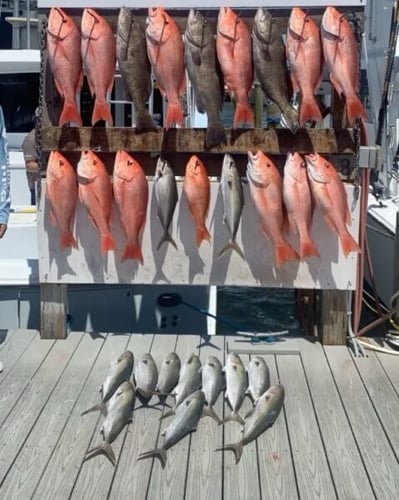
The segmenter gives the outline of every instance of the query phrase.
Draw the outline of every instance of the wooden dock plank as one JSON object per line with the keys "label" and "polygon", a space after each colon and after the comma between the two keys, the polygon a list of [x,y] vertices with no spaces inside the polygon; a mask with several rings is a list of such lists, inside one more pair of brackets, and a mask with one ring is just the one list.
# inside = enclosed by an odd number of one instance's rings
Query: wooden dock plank
{"label": "wooden dock plank", "polygon": [[37,335],[38,337],[38,332],[34,330],[21,330],[10,330],[2,332],[2,342],[0,346],[0,360],[3,364],[3,371],[0,375],[0,386],[6,379],[8,374],[14,367],[14,366],[18,361],[20,357]]}
{"label": "wooden dock plank", "polygon": [[[165,499],[182,500],[185,494],[185,488],[187,467],[190,445],[190,436],[186,436],[179,442],[167,451],[167,463],[163,470],[159,460],[154,461],[147,499],[149,500],[161,500]],[[200,336],[185,335],[179,335],[176,347],[176,352],[179,356],[183,364],[192,353],[198,353],[198,348],[200,341]],[[161,429],[164,429],[170,424],[170,417],[162,421]],[[158,446],[163,442],[163,437],[158,438]]]}
{"label": "wooden dock plank", "polygon": [[399,383],[399,365],[397,356],[383,353],[378,353],[377,351],[376,355],[383,368],[385,372],[389,378],[393,386],[398,393]]}
{"label": "wooden dock plank", "polygon": [[[293,499],[298,497],[299,493],[297,488],[291,451],[284,412],[284,407],[274,425],[260,436],[257,440],[257,446],[260,476],[261,493],[261,497],[265,499]],[[279,382],[275,356],[269,355],[264,357],[269,368],[271,385]]]}
{"label": "wooden dock plank", "polygon": [[[187,498],[209,499],[212,498],[222,498],[223,494],[223,457],[221,452],[215,453],[215,449],[223,446],[223,427],[218,425],[213,419],[206,417],[200,420],[197,430],[191,437],[191,444],[189,454],[186,494]],[[200,349],[200,358],[203,365],[206,362],[207,358],[212,355],[216,357],[224,364],[224,337],[219,335],[211,337],[210,344],[204,344]],[[219,417],[222,418],[223,414],[223,391],[219,396],[214,408]]]}
{"label": "wooden dock plank", "polygon": [[92,339],[89,334],[85,334],[55,388],[17,458],[14,463],[12,468],[1,487],[1,494],[3,498],[28,498],[38,483],[76,401],[79,396],[94,361],[103,343],[103,339],[99,338]]}
{"label": "wooden dock plank", "polygon": [[360,358],[353,358],[371,401],[388,437],[397,460],[399,459],[399,400],[396,392],[374,352],[369,352],[368,357]]}
{"label": "wooden dock plank", "polygon": [[67,339],[62,342],[56,343],[44,360],[40,367],[28,384],[23,395],[18,401],[9,415],[1,427],[0,440],[0,449],[8,451],[0,456],[0,486],[2,483],[10,468],[20,451],[36,422],[43,408],[51,395],[54,388],[68,363],[72,355],[82,338],[79,334],[71,334]]}
{"label": "wooden dock plank", "polygon": [[[144,451],[154,448],[157,444],[158,434],[160,423],[159,419],[163,412],[150,407],[143,407],[135,410],[132,423],[129,427],[120,458],[113,480],[109,498],[118,500],[124,497],[127,492],[134,492],[136,497],[142,499],[146,498],[148,488],[153,464],[152,459],[137,461],[138,455]],[[162,362],[168,353],[175,350],[177,339],[177,335],[156,335],[151,348],[151,353],[156,363],[159,371]],[[159,398],[154,396],[150,401],[150,405],[156,403]],[[136,408],[142,405],[138,399],[136,402]],[[173,403],[171,397],[168,403]],[[161,405],[157,408],[162,409]]]}
{"label": "wooden dock plank", "polygon": [[[110,487],[115,470],[107,458],[103,455],[99,455],[88,461],[83,463],[71,496],[72,499],[94,499],[98,500],[107,498]],[[135,359],[135,363],[145,353],[150,351],[154,335],[143,335],[135,334],[130,336],[127,348],[133,352]],[[122,431],[112,444],[112,447],[118,463],[119,457],[129,424]],[[100,434],[100,429],[104,420],[102,416],[99,421],[95,432],[88,448],[92,448],[103,442],[102,436]]]}
{"label": "wooden dock plank", "polygon": [[[244,447],[240,462],[235,465],[235,455],[230,451],[224,451],[224,496],[230,500],[250,499],[261,499],[258,462],[256,442],[254,441]],[[238,442],[242,436],[241,432],[242,426],[235,421],[224,424],[224,445]],[[252,402],[246,397],[239,412],[242,419],[253,406]],[[226,399],[225,403],[224,414],[227,415],[232,411]],[[249,356],[245,355],[240,355],[245,366],[247,366],[249,361]]]}
{"label": "wooden dock plank", "polygon": [[68,499],[72,490],[83,459],[92,437],[94,431],[97,427],[99,416],[97,412],[93,412],[82,417],[81,413],[91,406],[99,402],[100,398],[98,391],[101,383],[106,373],[110,361],[118,356],[125,350],[128,340],[128,336],[120,335],[107,335],[103,346],[86,382],[59,440],[57,446],[54,450],[47,467],[32,497],[38,500]]}
{"label": "wooden dock plank", "polygon": [[298,486],[300,497],[308,499],[317,498],[337,498],[320,434],[311,399],[307,386],[302,364],[299,356],[277,356],[277,366],[280,379],[285,388],[286,393],[285,400],[285,410]]}
{"label": "wooden dock plank", "polygon": [[399,466],[383,429],[379,421],[372,403],[367,393],[357,370],[346,347],[326,347],[325,351],[336,383],[361,454],[375,493],[378,498],[396,498],[399,490]]}
{"label": "wooden dock plank", "polygon": [[319,342],[312,342],[304,340],[301,343],[301,354],[305,372],[326,450],[330,467],[337,493],[339,498],[349,498],[354,499],[373,498],[373,492],[358,449],[354,436],[343,407],[322,347]]}

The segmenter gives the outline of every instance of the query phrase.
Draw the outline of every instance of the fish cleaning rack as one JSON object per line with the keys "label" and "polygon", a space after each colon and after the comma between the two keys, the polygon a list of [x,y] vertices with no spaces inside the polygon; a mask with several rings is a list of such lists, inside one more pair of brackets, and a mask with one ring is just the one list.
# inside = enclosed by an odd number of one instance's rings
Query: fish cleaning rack
{"label": "fish cleaning rack", "polygon": [[[274,269],[272,247],[258,230],[258,219],[244,184],[245,203],[238,240],[245,250],[246,263],[235,255],[217,259],[217,252],[226,241],[228,234],[224,226],[218,183],[224,153],[232,154],[242,177],[245,177],[247,151],[260,149],[272,157],[281,170],[287,152],[296,151],[303,154],[315,151],[328,158],[336,167],[344,181],[352,208],[352,233],[357,236],[361,224],[359,196],[360,186],[360,166],[372,167],[371,150],[360,147],[359,130],[347,127],[343,101],[331,89],[331,124],[326,128],[301,128],[295,133],[282,128],[226,129],[227,143],[208,150],[204,147],[206,129],[186,128],[137,133],[132,127],[57,127],[61,104],[48,68],[45,41],[46,17],[53,2],[43,1],[38,3],[42,37],[42,60],[40,104],[41,114],[38,124],[38,144],[42,171],[45,177],[46,162],[50,151],[59,150],[76,166],[81,150],[91,149],[100,155],[111,175],[116,151],[120,149],[128,151],[140,162],[149,180],[150,196],[143,242],[144,266],[129,262],[121,263],[118,254],[103,257],[99,252],[98,237],[81,206],[77,209],[76,231],[80,248],[66,253],[59,250],[56,231],[49,223],[49,208],[45,196],[41,196],[39,210],[39,268],[42,296],[42,337],[65,337],[66,295],[67,285],[76,283],[99,284],[151,284],[255,286],[297,288],[301,316],[311,332],[317,322],[321,327],[319,331],[326,343],[344,343],[346,338],[346,292],[355,289],[357,276],[357,256],[352,254],[345,260],[339,249],[336,236],[328,231],[320,214],[316,210],[313,226],[322,257],[320,261],[291,264],[278,271]],[[168,247],[157,252],[155,248],[160,229],[156,213],[152,179],[157,158],[160,154],[171,162],[176,176],[184,176],[185,165],[192,154],[198,154],[206,165],[211,182],[211,200],[208,222],[211,226],[212,242],[196,249],[192,221],[178,181],[179,200],[173,225],[173,233],[179,250]],[[352,13],[358,17],[362,31],[364,2],[304,2],[300,3],[319,24],[325,5],[335,5],[343,12]],[[277,19],[284,33],[293,2],[280,1],[277,8],[266,6]],[[115,34],[118,9],[108,8],[109,2],[98,1],[92,8],[107,19]],[[230,6],[240,13],[250,30],[257,6],[240,8],[237,2],[230,2]],[[215,28],[218,9],[204,1],[197,3],[196,8],[204,7],[204,12],[211,26]],[[184,32],[188,9],[168,9],[168,2],[163,4]],[[62,6],[79,26],[83,8],[73,8],[73,2],[64,1]],[[147,12],[138,1],[131,7],[135,16],[144,26]],[[116,227],[115,234],[118,246],[122,248],[123,234]],[[45,178],[41,187],[45,193]]]}

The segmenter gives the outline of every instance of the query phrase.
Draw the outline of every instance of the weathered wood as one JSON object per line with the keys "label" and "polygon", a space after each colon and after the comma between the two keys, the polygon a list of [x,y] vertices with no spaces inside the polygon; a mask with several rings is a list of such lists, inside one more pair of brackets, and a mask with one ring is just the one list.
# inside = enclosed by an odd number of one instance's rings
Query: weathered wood
{"label": "weathered wood", "polygon": [[57,498],[63,499],[69,498],[86,452],[90,443],[93,434],[96,429],[99,418],[98,412],[92,412],[82,417],[82,412],[100,401],[99,387],[106,374],[110,361],[117,357],[125,350],[129,336],[121,335],[116,336],[108,335],[85,383],[64,429],[53,452],[48,465],[32,497],[38,500]]}
{"label": "weathered wood", "polygon": [[290,439],[299,493],[300,498],[309,499],[332,498],[336,497],[333,481],[330,472],[320,432],[313,408],[311,399],[301,361],[299,356],[279,356],[277,360],[278,371],[280,379],[286,390],[285,407],[285,412]]}
{"label": "weathered wood", "polygon": [[[101,455],[93,458],[83,463],[72,493],[70,498],[78,500],[85,499],[94,498],[99,500],[108,498],[108,493],[115,471],[107,457]],[[135,335],[130,336],[128,344],[126,348],[132,351],[135,357],[135,363],[146,352],[150,351],[154,335]],[[112,444],[117,463],[118,462],[128,429],[132,424],[128,424],[120,433]],[[103,442],[103,438],[99,432],[103,423],[103,418],[100,419],[89,446],[89,450]],[[136,406],[138,402],[136,399]],[[121,354],[121,351],[117,356]]]}
{"label": "weathered wood", "polygon": [[88,333],[84,335],[73,333],[72,336],[77,336],[81,341],[45,406],[45,410],[40,415],[22,449],[15,461],[11,470],[1,487],[2,498],[30,498],[31,493],[36,487],[44,471],[71,412],[84,386],[85,382],[97,355],[103,343],[100,337],[92,339]]}
{"label": "weathered wood", "polygon": [[[391,383],[395,389],[396,392],[399,396],[399,365],[397,356],[389,354],[376,352],[376,355],[384,370]],[[389,347],[389,345],[384,345],[384,347]]]}
{"label": "weathered wood", "polygon": [[56,343],[42,363],[20,398],[1,427],[0,438],[0,449],[3,450],[7,449],[7,454],[3,455],[0,461],[0,488],[6,476],[35,424],[35,423],[63,372],[82,337],[78,334],[72,335],[64,342]]}
{"label": "weathered wood", "polygon": [[[164,410],[162,406],[156,408],[146,407],[142,407],[141,401],[137,400],[133,420],[126,437],[120,457],[117,469],[112,482],[112,486],[110,490],[109,499],[118,500],[125,497],[127,492],[134,492],[135,497],[141,499],[146,498],[153,466],[153,460],[149,459],[137,461],[137,457],[143,452],[152,449],[156,447],[159,433],[160,423],[160,418]],[[162,362],[168,353],[175,350],[177,339],[177,335],[157,335],[154,340],[151,346],[151,353],[156,363],[159,371]],[[157,403],[158,397],[154,396],[149,402],[149,406]],[[168,404],[173,404],[173,398],[168,398]]]}
{"label": "weathered wood", "polygon": [[91,149],[100,153],[115,152],[121,149],[131,152],[163,153],[161,154],[182,153],[190,154],[199,153],[213,153],[222,154],[226,153],[247,155],[248,149],[253,151],[260,149],[269,154],[285,154],[294,150],[300,153],[309,153],[317,150],[320,154],[354,154],[353,130],[349,129],[342,130],[306,128],[299,129],[295,134],[287,129],[226,129],[227,141],[226,145],[217,146],[208,151],[205,147],[205,141],[206,129],[201,128],[161,129],[152,132],[138,133],[133,128],[125,127],[48,127],[42,129],[42,149],[47,152],[55,149],[61,151],[78,152]]}
{"label": "weathered wood", "polygon": [[388,438],[384,431],[376,414],[373,394],[373,402],[369,397],[349,353],[347,348],[338,346],[330,347],[326,346],[324,349],[342,401],[346,409],[346,413],[369,477],[373,486],[374,493],[377,498],[396,499],[399,488],[399,465],[393,452]]}
{"label": "weathered wood", "polygon": [[3,331],[4,335],[0,348],[0,360],[3,364],[3,370],[0,377],[0,385],[7,379],[7,375],[14,367],[14,366],[18,361],[21,356],[37,335],[37,332],[33,330],[22,330],[13,330]]}
{"label": "weathered wood", "polygon": [[41,317],[41,323],[40,334],[42,339],[62,339],[66,338],[67,334],[66,314],[67,314],[67,284],[54,284],[40,283]]}
{"label": "weathered wood", "polygon": [[347,314],[347,291],[343,290],[323,290],[321,296],[321,309],[320,326],[319,330],[321,334],[321,340],[324,345],[346,345],[347,329],[347,323],[348,319]]}
{"label": "weathered wood", "polygon": [[373,498],[373,492],[352,432],[351,426],[345,414],[345,410],[336,387],[322,347],[319,343],[302,340],[300,343],[303,365],[312,398],[314,409],[322,435],[329,464],[337,492],[338,498],[347,498],[360,500],[364,498]]}
{"label": "weathered wood", "polygon": [[297,289],[297,318],[301,325],[304,335],[309,336],[315,336],[315,291],[311,289]]}

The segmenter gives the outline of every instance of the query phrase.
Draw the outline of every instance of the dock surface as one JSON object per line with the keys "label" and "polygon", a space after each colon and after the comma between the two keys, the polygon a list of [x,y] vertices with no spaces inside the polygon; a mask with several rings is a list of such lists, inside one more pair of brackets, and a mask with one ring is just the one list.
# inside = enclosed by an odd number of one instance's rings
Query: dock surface
{"label": "dock surface", "polygon": [[[369,357],[356,359],[345,346],[323,346],[311,339],[290,338],[281,343],[253,346],[247,342],[237,343],[233,337],[215,336],[207,342],[198,336],[185,335],[93,334],[74,332],[65,340],[42,340],[36,331],[28,330],[0,331],[0,359],[5,367],[0,376],[0,497],[4,499],[97,499],[245,500],[264,499],[397,499],[399,490],[399,366],[398,357],[367,351]],[[183,439],[167,452],[167,465],[163,470],[159,461],[152,459],[137,461],[138,454],[162,444],[161,433],[171,419],[159,420],[165,408],[158,405],[143,407],[137,399],[132,422],[120,434],[112,445],[117,461],[115,469],[103,455],[83,462],[86,451],[101,442],[100,429],[103,418],[97,411],[81,416],[81,412],[100,401],[98,390],[110,361],[129,348],[137,360],[143,352],[151,352],[159,367],[167,352],[176,351],[183,362],[191,353],[198,353],[203,363],[209,355],[215,355],[223,362],[229,350],[239,350],[245,364],[258,348],[269,365],[272,383],[280,382],[285,386],[286,394],[284,407],[274,426],[245,448],[240,462],[236,466],[233,453],[213,451],[240,438],[240,427],[235,421],[219,426],[209,417],[201,419],[196,431]],[[231,410],[220,396],[214,409],[221,417]],[[246,399],[240,412],[243,417],[252,404]],[[159,400],[154,396],[151,403]]]}

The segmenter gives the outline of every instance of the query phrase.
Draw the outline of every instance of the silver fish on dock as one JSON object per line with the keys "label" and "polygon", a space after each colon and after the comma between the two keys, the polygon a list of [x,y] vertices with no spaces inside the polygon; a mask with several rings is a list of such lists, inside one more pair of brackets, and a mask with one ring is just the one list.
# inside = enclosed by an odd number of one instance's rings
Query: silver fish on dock
{"label": "silver fish on dock", "polygon": [[170,352],[167,356],[163,361],[160,368],[157,385],[155,391],[161,396],[170,394],[177,384],[179,379],[179,375],[181,366],[181,362],[179,356],[174,352]]}
{"label": "silver fish on dock", "polygon": [[156,385],[158,380],[158,371],[157,366],[151,354],[145,352],[141,357],[135,367],[134,372],[134,379],[137,392],[142,396],[147,399],[151,398],[155,390]]}
{"label": "silver fish on dock", "polygon": [[269,369],[263,357],[259,356],[253,356],[248,365],[248,378],[249,384],[247,392],[251,397],[255,405],[260,398],[270,386],[270,376]]}
{"label": "silver fish on dock", "polygon": [[218,358],[214,356],[209,356],[205,364],[201,367],[202,379],[202,390],[205,394],[206,406],[204,407],[203,416],[208,416],[214,419],[219,424],[221,420],[215,411],[213,407],[220,393],[224,389],[225,383],[225,379],[222,370],[222,366]]}
{"label": "silver fish on dock", "polygon": [[231,450],[235,453],[236,465],[240,460],[243,449],[243,447],[261,435],[265,430],[273,425],[279,414],[283,405],[285,393],[284,387],[281,385],[273,385],[259,398],[257,403],[248,416],[244,424],[242,439],[238,442],[225,445],[223,448],[219,448],[215,451]]}
{"label": "silver fish on dock", "polygon": [[116,458],[113,450],[111,444],[116,438],[127,423],[131,421],[135,398],[135,390],[131,382],[126,381],[121,384],[116,391],[107,404],[107,414],[100,431],[105,442],[87,451],[84,461],[88,460],[100,454],[105,454],[115,467],[116,462]]}
{"label": "silver fish on dock", "polygon": [[184,402],[177,408],[175,416],[168,427],[160,435],[165,437],[163,445],[159,448],[157,448],[139,455],[138,460],[154,457],[159,459],[163,468],[165,467],[167,458],[166,451],[170,448],[186,435],[195,430],[199,420],[202,414],[205,402],[205,395],[201,390],[197,390],[186,398]]}
{"label": "silver fish on dock", "polygon": [[177,245],[169,232],[169,228],[172,220],[178,199],[177,186],[173,170],[168,161],[158,157],[156,168],[154,185],[156,201],[157,202],[158,214],[164,233],[157,246],[158,251],[164,242],[170,242],[177,250]]}
{"label": "silver fish on dock", "polygon": [[244,425],[244,421],[238,413],[244,400],[248,385],[247,374],[245,368],[239,355],[233,352],[228,354],[226,366],[224,368],[226,379],[226,397],[232,409],[232,413],[223,419],[221,423],[225,423],[229,421],[236,421],[243,425]]}

